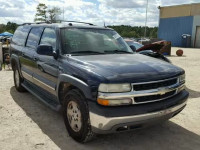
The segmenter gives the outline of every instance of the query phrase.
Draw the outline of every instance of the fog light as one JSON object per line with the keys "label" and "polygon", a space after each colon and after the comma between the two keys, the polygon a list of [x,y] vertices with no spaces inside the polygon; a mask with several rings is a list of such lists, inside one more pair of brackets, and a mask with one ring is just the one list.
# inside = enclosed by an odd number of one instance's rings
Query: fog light
{"label": "fog light", "polygon": [[118,106],[127,105],[131,105],[132,104],[132,100],[130,99],[111,99],[113,100],[109,99],[111,100],[102,99],[98,98],[97,100],[98,104],[105,106]]}

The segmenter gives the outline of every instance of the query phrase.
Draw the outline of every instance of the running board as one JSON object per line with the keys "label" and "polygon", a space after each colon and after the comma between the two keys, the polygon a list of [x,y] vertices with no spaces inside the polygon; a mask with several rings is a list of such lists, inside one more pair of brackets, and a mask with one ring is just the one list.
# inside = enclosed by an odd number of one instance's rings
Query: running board
{"label": "running board", "polygon": [[[56,97],[48,93],[47,93],[42,89],[35,85],[32,84],[34,83],[29,83],[28,81],[24,81],[22,84],[23,87],[32,94],[45,104],[52,109],[56,111],[60,111],[61,109],[61,105],[56,101]],[[47,95],[49,96],[45,96],[45,94]]]}

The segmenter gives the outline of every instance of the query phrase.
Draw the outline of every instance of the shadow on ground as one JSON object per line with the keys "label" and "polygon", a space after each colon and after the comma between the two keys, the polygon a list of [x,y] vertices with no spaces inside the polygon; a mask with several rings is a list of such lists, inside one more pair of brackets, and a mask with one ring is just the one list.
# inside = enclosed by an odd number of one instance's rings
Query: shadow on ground
{"label": "shadow on ground", "polygon": [[189,98],[199,98],[200,96],[200,92],[199,91],[195,91],[191,89],[190,90],[187,86],[186,89],[189,93],[190,93]]}
{"label": "shadow on ground", "polygon": [[35,97],[28,93],[18,93],[13,86],[10,90],[10,93],[14,101],[23,109],[27,116],[31,118],[41,129],[61,150],[74,149],[78,149],[95,150],[99,149],[104,150],[111,149],[115,150],[120,149],[125,149],[127,150],[132,149],[141,150],[139,149],[146,150],[144,149],[153,150],[167,150],[171,149],[176,150],[195,150],[199,149],[200,145],[200,136],[170,121],[165,122],[164,124],[132,132],[121,133],[117,134],[103,135],[99,135],[95,140],[85,144],[81,144],[77,143],[69,137],[64,125],[61,114],[55,112],[46,106],[42,103]]}
{"label": "shadow on ground", "polygon": [[175,55],[171,55],[169,56],[165,56],[169,58],[172,57],[174,58],[175,57],[179,58],[184,57],[188,57],[186,55],[180,56]]}

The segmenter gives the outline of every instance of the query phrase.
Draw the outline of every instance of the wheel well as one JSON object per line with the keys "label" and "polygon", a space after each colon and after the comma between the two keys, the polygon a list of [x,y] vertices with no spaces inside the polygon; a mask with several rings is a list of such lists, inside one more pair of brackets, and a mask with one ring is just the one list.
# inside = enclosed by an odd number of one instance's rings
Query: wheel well
{"label": "wheel well", "polygon": [[15,70],[17,66],[17,64],[16,60],[12,59],[11,62],[12,69]]}
{"label": "wheel well", "polygon": [[85,96],[83,92],[77,87],[71,84],[66,82],[62,82],[61,84],[60,82],[58,95],[60,103],[63,104],[64,97],[67,92],[73,89],[78,89],[83,96]]}

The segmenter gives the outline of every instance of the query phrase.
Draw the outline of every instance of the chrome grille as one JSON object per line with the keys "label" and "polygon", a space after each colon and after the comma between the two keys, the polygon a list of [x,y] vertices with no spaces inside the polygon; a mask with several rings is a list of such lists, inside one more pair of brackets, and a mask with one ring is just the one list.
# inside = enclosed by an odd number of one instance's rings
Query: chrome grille
{"label": "chrome grille", "polygon": [[133,90],[136,91],[148,90],[155,89],[159,88],[173,85],[177,83],[177,78],[174,79],[163,81],[153,83],[149,83],[143,84],[133,85]]}
{"label": "chrome grille", "polygon": [[161,100],[174,95],[175,93],[176,95],[176,90],[170,92],[168,92],[162,95],[155,95],[147,96],[135,97],[134,100],[136,103],[142,103],[146,102],[155,101]]}

